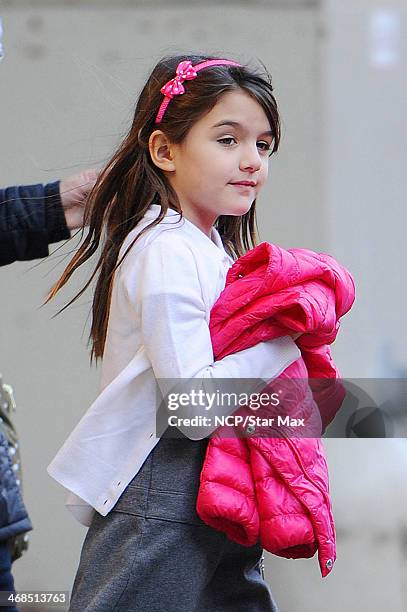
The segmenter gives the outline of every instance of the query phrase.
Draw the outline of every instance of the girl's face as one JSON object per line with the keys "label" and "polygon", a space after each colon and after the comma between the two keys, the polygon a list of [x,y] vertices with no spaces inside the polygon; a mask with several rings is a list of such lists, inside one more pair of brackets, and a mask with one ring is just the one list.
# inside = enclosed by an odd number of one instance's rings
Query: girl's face
{"label": "girl's face", "polygon": [[[195,123],[182,143],[169,145],[169,155],[172,165],[161,168],[165,171],[167,178],[177,194],[184,215],[209,235],[213,224],[220,215],[240,216],[247,213],[263,186],[268,176],[269,155],[272,147],[273,137],[268,119],[260,104],[242,89],[225,93],[209,113]],[[253,186],[235,185],[240,181],[252,182]]]}

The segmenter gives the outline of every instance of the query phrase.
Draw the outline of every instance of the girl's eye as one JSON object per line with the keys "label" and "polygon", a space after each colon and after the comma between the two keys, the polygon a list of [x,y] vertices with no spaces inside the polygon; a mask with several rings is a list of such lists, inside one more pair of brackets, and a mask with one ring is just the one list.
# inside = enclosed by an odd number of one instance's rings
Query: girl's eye
{"label": "girl's eye", "polygon": [[224,137],[226,138],[219,139],[218,142],[222,142],[227,141],[236,140],[232,137]]}
{"label": "girl's eye", "polygon": [[[263,141],[261,141],[257,144],[259,145],[263,145],[262,151],[270,151],[272,146],[272,145],[267,142]],[[219,139],[218,142],[222,143],[226,141],[235,141],[235,138],[233,137],[224,137],[226,138]]]}
{"label": "girl's eye", "polygon": [[269,142],[261,142],[259,144],[265,145],[263,149],[263,151],[267,151],[271,150],[271,144],[267,143]]}

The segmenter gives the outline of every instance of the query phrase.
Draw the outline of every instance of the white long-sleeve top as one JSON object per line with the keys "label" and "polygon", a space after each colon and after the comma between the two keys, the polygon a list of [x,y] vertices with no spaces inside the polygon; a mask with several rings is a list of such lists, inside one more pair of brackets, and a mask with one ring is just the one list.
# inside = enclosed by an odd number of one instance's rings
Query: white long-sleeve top
{"label": "white long-sleeve top", "polygon": [[[157,379],[197,379],[197,383],[204,380],[220,378],[249,378],[270,381],[302,355],[290,336],[259,343],[215,362],[209,330],[210,310],[225,286],[226,274],[234,260],[226,253],[219,232],[212,226],[210,237],[187,219],[170,208],[162,221],[139,238],[115,273],[102,369],[101,392],[79,422],[48,467],[48,473],[69,491],[67,506],[81,523],[89,526],[94,510],[105,516],[112,509],[128,484],[138,472],[151,451],[160,440],[156,435]],[[127,236],[121,248],[119,258],[142,228],[151,223],[160,213],[160,205],[152,204],[139,224]],[[202,431],[190,439],[200,439],[214,431],[214,427]],[[230,407],[226,414],[234,411],[237,407]]]}

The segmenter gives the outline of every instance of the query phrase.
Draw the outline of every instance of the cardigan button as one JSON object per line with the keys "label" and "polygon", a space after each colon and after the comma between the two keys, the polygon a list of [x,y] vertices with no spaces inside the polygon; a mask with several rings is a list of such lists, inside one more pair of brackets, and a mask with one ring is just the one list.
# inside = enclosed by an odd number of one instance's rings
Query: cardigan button
{"label": "cardigan button", "polygon": [[332,559],[328,559],[326,562],[326,568],[330,570],[332,568],[333,564],[333,563]]}

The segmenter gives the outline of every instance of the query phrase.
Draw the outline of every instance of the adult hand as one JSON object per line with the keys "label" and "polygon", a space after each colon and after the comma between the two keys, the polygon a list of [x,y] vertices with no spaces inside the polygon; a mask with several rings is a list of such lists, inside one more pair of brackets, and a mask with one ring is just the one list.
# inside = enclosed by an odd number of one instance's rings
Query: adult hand
{"label": "adult hand", "polygon": [[87,197],[94,185],[98,176],[99,171],[95,169],[89,169],[67,178],[60,181],[60,195],[67,225],[70,230],[78,229],[82,227],[83,223],[84,209]]}

